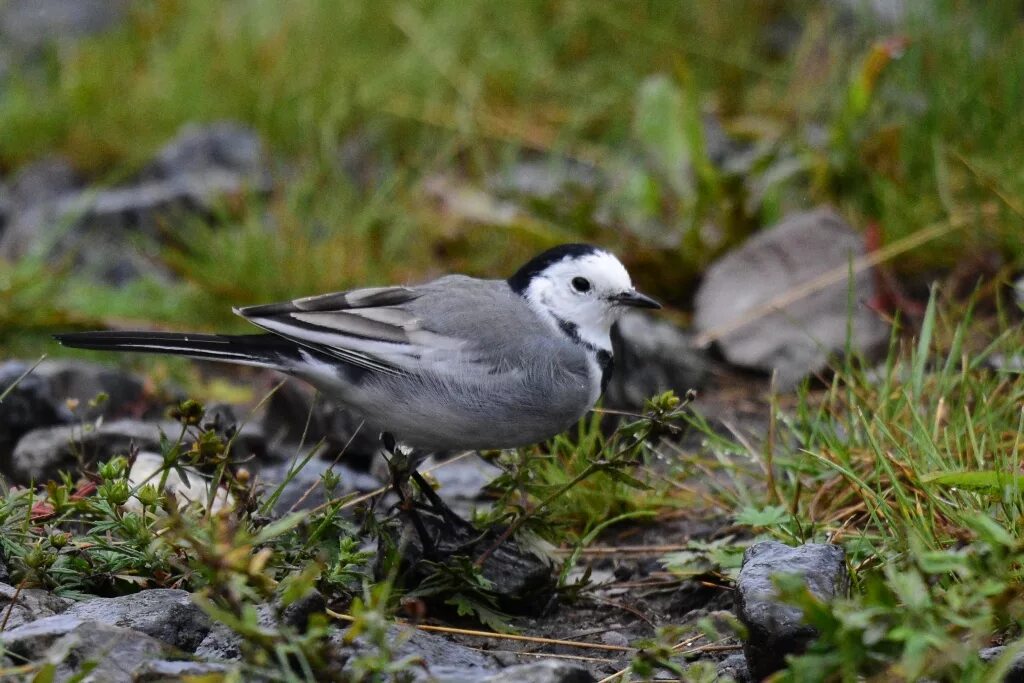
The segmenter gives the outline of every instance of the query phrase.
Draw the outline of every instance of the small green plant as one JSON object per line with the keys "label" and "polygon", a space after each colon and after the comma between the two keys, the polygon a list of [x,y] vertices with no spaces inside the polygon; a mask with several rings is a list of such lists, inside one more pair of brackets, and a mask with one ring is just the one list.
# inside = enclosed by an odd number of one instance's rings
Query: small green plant
{"label": "small green plant", "polygon": [[648,478],[646,467],[654,457],[662,437],[678,433],[693,395],[680,399],[670,391],[648,401],[644,412],[621,421],[607,437],[603,432],[603,415],[598,411],[591,420],[583,421],[575,438],[563,435],[544,445],[503,455],[495,462],[506,471],[490,485],[499,497],[490,514],[484,521],[488,526],[505,525],[514,531],[524,528],[552,541],[566,540],[572,535],[580,539],[611,520],[646,514],[678,504],[668,493],[639,478]]}
{"label": "small green plant", "polygon": [[[272,522],[260,513],[256,492],[231,464],[229,454],[235,427],[208,421],[202,404],[188,399],[170,411],[181,426],[178,437],[162,439],[160,467],[140,481],[132,475],[137,452],[115,457],[85,470],[87,476],[77,481],[67,474],[39,489],[11,489],[0,500],[0,551],[10,566],[14,583],[21,588],[43,587],[70,598],[124,594],[151,587],[174,587],[193,591],[200,606],[213,618],[235,631],[242,638],[242,667],[248,674],[286,681],[355,680],[342,673],[345,662],[330,640],[333,636],[325,615],[313,613],[305,624],[294,624],[284,617],[288,607],[318,589],[335,604],[348,604],[368,586],[370,554],[360,550],[355,528],[341,514],[342,501],[334,500],[310,513],[296,513]],[[209,498],[188,503],[178,497],[168,485],[172,472],[187,486],[190,479],[208,482]],[[218,501],[219,512],[210,507],[212,500]]]}

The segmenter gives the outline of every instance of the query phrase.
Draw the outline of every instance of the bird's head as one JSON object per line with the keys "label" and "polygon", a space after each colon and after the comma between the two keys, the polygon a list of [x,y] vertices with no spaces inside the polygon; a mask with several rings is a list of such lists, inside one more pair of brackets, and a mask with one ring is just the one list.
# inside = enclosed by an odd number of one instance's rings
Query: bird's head
{"label": "bird's head", "polygon": [[610,331],[613,324],[627,308],[660,308],[660,304],[649,297],[636,291],[629,275],[622,263],[610,252],[586,244],[569,244],[555,247],[537,256],[521,267],[508,281],[511,288],[526,299],[534,309],[551,320],[568,334],[577,336],[580,340],[601,349],[610,349]]}

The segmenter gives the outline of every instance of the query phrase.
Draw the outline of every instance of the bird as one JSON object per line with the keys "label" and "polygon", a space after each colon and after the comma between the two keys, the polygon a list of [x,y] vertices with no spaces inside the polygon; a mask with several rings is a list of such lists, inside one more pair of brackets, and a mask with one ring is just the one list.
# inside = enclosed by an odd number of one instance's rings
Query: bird
{"label": "bird", "polygon": [[660,308],[660,303],[636,290],[624,265],[610,251],[587,244],[562,244],[538,254],[505,279],[480,279],[454,273],[422,284],[362,288],[234,309],[235,313],[265,331],[261,334],[229,335],[143,331],[92,331],[54,335],[59,344],[80,349],[168,354],[273,369],[308,382],[332,400],[359,415],[366,426],[386,436],[389,441],[422,453],[516,448],[541,442],[570,428],[594,406],[607,386],[613,367],[611,328],[627,308]]}

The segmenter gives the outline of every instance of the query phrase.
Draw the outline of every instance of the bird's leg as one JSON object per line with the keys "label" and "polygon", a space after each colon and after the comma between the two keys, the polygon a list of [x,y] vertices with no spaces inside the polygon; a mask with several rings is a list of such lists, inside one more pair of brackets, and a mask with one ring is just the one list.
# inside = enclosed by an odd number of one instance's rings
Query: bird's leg
{"label": "bird's leg", "polygon": [[425,557],[432,558],[438,558],[437,544],[431,537],[417,511],[412,493],[408,488],[410,473],[416,475],[415,471],[410,465],[408,454],[399,447],[391,433],[384,432],[381,436],[384,449],[390,456],[387,460],[393,489],[400,500],[399,507],[408,517],[421,541]]}
{"label": "bird's leg", "polygon": [[429,502],[433,510],[443,518],[446,523],[453,527],[465,526],[466,522],[453,511],[438,495],[431,486],[417,470],[413,469],[410,475],[422,494]]}

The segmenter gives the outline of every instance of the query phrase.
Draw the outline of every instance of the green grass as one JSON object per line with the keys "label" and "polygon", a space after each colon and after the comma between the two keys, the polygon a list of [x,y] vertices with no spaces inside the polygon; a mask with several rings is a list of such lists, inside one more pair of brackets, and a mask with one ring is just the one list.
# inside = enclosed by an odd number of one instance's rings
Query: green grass
{"label": "green grass", "polygon": [[977,318],[972,310],[944,305],[934,296],[915,343],[905,345],[897,335],[885,364],[870,371],[853,359],[838,367],[831,386],[822,392],[805,391],[791,408],[776,407],[776,427],[766,444],[753,452],[736,442],[709,434],[718,465],[731,475],[716,478],[720,503],[755,533],[769,534],[790,542],[837,542],[846,548],[854,582],[854,595],[829,607],[818,602],[797,584],[781,581],[784,591],[824,634],[811,653],[797,660],[783,680],[861,680],[857,676],[874,675],[883,679],[996,680],[975,655],[980,648],[1020,636],[1023,614],[1019,609],[1024,533],[1020,523],[1024,494],[1020,460],[1024,454],[1024,374],[990,368],[998,354],[1017,354],[1024,346],[1024,332],[1008,311]]}

